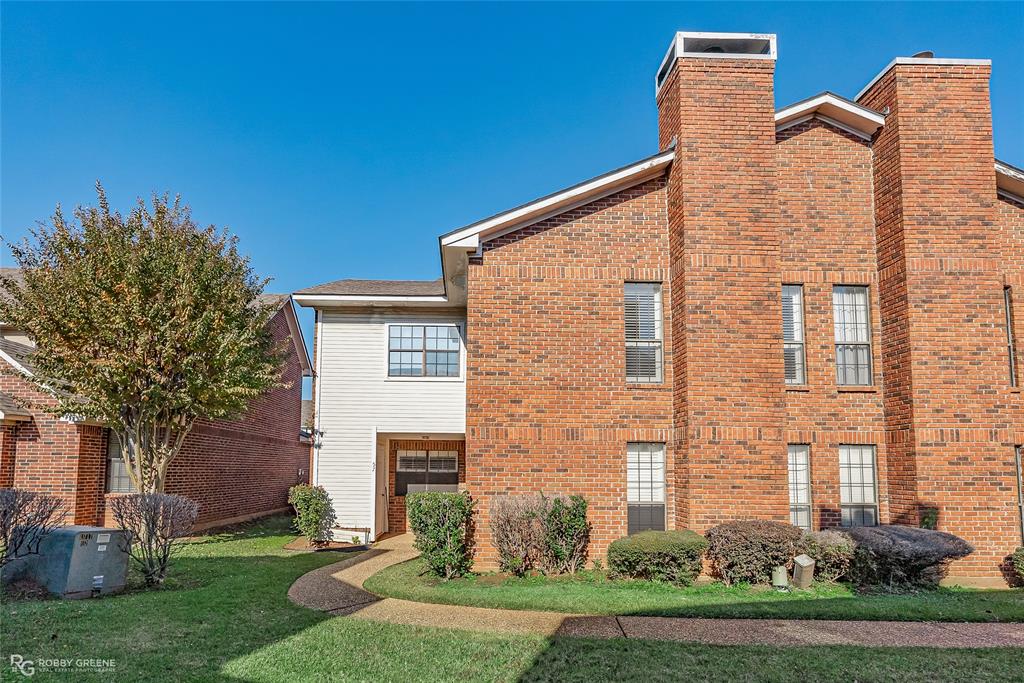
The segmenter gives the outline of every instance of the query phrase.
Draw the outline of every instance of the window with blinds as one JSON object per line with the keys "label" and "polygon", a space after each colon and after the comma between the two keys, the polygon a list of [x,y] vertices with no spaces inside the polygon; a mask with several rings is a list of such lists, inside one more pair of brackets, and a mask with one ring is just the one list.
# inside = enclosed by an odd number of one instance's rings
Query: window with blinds
{"label": "window with blinds", "polygon": [[841,523],[843,527],[866,526],[873,526],[878,524],[877,490],[875,476],[875,447],[871,445],[840,445],[840,487]]}
{"label": "window with blinds", "polygon": [[106,493],[133,493],[135,489],[131,482],[126,465],[122,456],[118,439],[113,433],[108,433],[108,445],[106,463]]}
{"label": "window with blinds", "polygon": [[872,384],[872,369],[868,286],[835,286],[833,290],[833,304],[835,337],[837,385],[861,385],[868,386]]}
{"label": "window with blinds", "polygon": [[627,447],[627,487],[628,533],[631,534],[646,530],[665,530],[665,483],[664,444],[654,443],[629,443]]}
{"label": "window with blinds", "polygon": [[1018,373],[1016,353],[1013,324],[1014,324],[1011,287],[1004,287],[1004,302],[1007,348],[1010,383],[1013,388],[1019,386],[1018,381]]}
{"label": "window with blinds", "polygon": [[453,492],[458,490],[458,450],[435,450],[397,449],[396,454],[395,491],[393,495],[402,496],[412,493],[430,491]]}
{"label": "window with blinds", "polygon": [[803,287],[799,285],[784,285],[782,289],[782,314],[783,326],[785,383],[793,385],[801,385],[806,383],[805,362]]}
{"label": "window with blinds", "polygon": [[390,325],[388,329],[388,375],[392,377],[458,377],[460,373],[460,336],[458,327],[454,325]]}
{"label": "window with blinds", "polygon": [[806,530],[811,530],[811,494],[809,452],[809,445],[803,444],[789,444],[788,449],[788,468],[791,523],[796,526]]}
{"label": "window with blinds", "polygon": [[625,283],[625,335],[626,357],[626,381],[630,383],[656,383],[662,381],[662,343],[663,337],[661,284],[656,283]]}

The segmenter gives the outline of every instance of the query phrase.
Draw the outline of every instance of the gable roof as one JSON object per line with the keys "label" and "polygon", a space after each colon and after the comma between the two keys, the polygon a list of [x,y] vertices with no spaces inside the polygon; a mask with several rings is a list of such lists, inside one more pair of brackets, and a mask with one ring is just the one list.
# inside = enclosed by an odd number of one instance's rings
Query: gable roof
{"label": "gable roof", "polygon": [[884,125],[885,115],[828,91],[819,94],[777,110],[775,114],[776,131],[780,131],[815,117],[868,140]]}
{"label": "gable roof", "polygon": [[12,341],[4,338],[0,338],[0,359],[4,360],[18,371],[30,376],[34,376],[35,372],[35,368],[28,359],[33,350],[31,346]]}
{"label": "gable roof", "polygon": [[7,421],[18,421],[31,419],[31,413],[26,409],[20,406],[12,396],[4,393],[0,393],[0,422]]}
{"label": "gable roof", "polygon": [[296,292],[296,295],[315,294],[364,296],[443,296],[445,292],[443,278],[428,281],[414,280],[378,280],[346,279],[338,280],[307,288]]}

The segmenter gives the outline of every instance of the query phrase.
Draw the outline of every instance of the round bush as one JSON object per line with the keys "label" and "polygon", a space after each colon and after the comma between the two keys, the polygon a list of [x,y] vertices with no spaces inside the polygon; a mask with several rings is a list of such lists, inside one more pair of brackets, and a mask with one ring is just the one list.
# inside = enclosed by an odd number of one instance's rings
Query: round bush
{"label": "round bush", "polygon": [[1024,585],[1024,547],[1020,547],[1010,556],[1010,562],[1017,575],[1019,580],[1019,584]]}
{"label": "round bush", "polygon": [[424,560],[432,573],[446,580],[469,573],[472,565],[471,549],[470,544],[473,502],[467,493],[423,492],[407,495],[406,502],[409,525],[415,536],[414,547],[421,551]]}
{"label": "round bush", "polygon": [[848,532],[857,545],[850,574],[858,584],[890,587],[935,585],[942,577],[949,562],[966,556],[973,552],[973,547],[961,538],[945,532],[900,525],[883,525],[874,527],[855,527]]}
{"label": "round bush", "polygon": [[814,579],[826,582],[834,582],[846,575],[849,570],[856,548],[854,541],[845,533],[835,530],[824,530],[816,532],[805,532],[801,541],[801,551],[815,560],[815,566]]}
{"label": "round bush", "polygon": [[700,535],[688,530],[672,531],[646,531],[618,539],[611,544],[608,551],[608,564],[612,576],[664,581],[680,586],[689,586],[701,571],[701,559],[708,542]]}
{"label": "round bush", "polygon": [[312,486],[304,484],[299,484],[290,488],[288,500],[296,511],[295,526],[300,533],[305,536],[311,546],[324,546],[332,539],[332,529],[336,521],[333,504],[325,488],[321,486]]}
{"label": "round bush", "polygon": [[799,528],[786,523],[764,520],[741,520],[727,522],[708,530],[706,534],[708,545],[707,554],[716,572],[728,586],[736,582],[763,583],[770,581],[772,569],[777,566],[789,566],[798,548],[803,533]]}

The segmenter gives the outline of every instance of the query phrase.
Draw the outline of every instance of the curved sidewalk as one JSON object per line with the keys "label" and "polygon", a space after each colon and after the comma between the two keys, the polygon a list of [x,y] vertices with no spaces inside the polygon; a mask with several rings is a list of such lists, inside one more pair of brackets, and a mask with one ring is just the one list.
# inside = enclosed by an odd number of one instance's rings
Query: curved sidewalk
{"label": "curved sidewalk", "polygon": [[903,646],[957,648],[997,647],[1024,647],[1024,624],[861,621],[723,619],[622,616],[592,616],[540,611],[524,611],[426,603],[379,597],[362,588],[364,581],[384,568],[416,557],[418,553],[412,546],[412,535],[406,534],[384,540],[360,555],[313,571],[299,578],[289,589],[288,596],[296,604],[333,614],[404,625],[451,628],[487,632],[603,638],[636,638],[729,645],[750,644],[781,645],[850,645],[884,647]]}

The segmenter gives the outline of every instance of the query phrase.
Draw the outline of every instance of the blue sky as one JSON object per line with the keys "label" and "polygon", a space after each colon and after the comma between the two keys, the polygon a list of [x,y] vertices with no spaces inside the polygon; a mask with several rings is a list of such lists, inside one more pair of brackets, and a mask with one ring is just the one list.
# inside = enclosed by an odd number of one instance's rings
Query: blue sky
{"label": "blue sky", "polygon": [[60,202],[65,206],[94,202],[93,183],[102,180],[114,205],[123,208],[154,191],[181,193],[199,221],[230,227],[259,271],[275,278],[271,290],[290,291],[342,277],[429,278],[438,276],[437,235],[655,152],[658,135],[652,79],[674,30],[777,32],[776,104],[784,105],[828,89],[851,98],[892,58],[931,48],[939,57],[984,57],[993,59],[992,98],[997,157],[1024,166],[1024,92],[1018,79],[1024,71],[1024,3],[696,4],[90,4],[2,3],[2,148],[0,152],[0,226],[6,239],[16,239]]}

